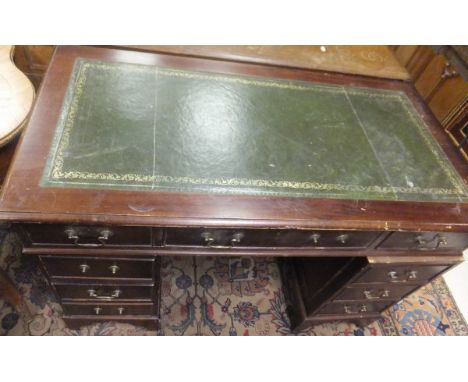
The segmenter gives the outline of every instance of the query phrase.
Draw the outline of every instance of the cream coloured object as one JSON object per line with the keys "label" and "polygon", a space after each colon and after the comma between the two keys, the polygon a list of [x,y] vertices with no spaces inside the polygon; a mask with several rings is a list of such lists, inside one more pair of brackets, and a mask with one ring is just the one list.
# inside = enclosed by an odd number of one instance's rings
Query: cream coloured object
{"label": "cream coloured object", "polygon": [[35,94],[34,87],[28,78],[13,64],[13,46],[7,45],[5,46],[0,46],[0,146],[4,145],[17,135],[25,124],[30,110],[32,106]]}

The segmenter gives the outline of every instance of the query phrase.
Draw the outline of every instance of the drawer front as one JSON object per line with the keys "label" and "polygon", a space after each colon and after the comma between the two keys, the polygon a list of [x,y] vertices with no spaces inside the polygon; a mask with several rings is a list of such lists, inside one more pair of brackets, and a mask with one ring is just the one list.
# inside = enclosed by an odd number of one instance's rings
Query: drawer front
{"label": "drawer front", "polygon": [[398,300],[412,291],[416,288],[414,285],[398,285],[389,284],[381,286],[375,286],[371,285],[367,286],[352,287],[352,286],[346,288],[333,300],[338,301],[343,301],[364,300],[375,301],[389,299]]}
{"label": "drawer front", "polygon": [[376,267],[372,266],[353,282],[356,283],[372,283],[374,282],[385,283],[389,282],[394,283],[404,283],[421,284],[426,282],[450,267],[451,265],[405,265],[382,266]]}
{"label": "drawer front", "polygon": [[55,284],[56,290],[62,300],[77,299],[83,299],[99,301],[137,300],[152,301],[153,287],[149,286],[137,286],[115,285],[95,285],[91,284],[87,285],[73,285]]}
{"label": "drawer front", "polygon": [[459,250],[461,251],[468,247],[468,234],[462,233],[448,233],[426,232],[395,232],[388,237],[379,247],[379,249],[403,249],[424,250],[428,251],[435,250]]}
{"label": "drawer front", "polygon": [[390,301],[383,301],[381,302],[362,302],[356,303],[350,302],[348,303],[336,302],[328,304],[320,309],[317,313],[317,316],[324,315],[353,315],[360,314],[364,315],[370,313],[379,313],[387,307],[393,303]]}
{"label": "drawer front", "polygon": [[154,305],[149,303],[145,304],[120,304],[98,303],[93,304],[75,303],[63,303],[62,306],[64,314],[69,315],[102,316],[116,316],[139,315],[154,315],[155,313]]}
{"label": "drawer front", "polygon": [[[108,246],[144,246],[150,247],[152,244],[152,230],[148,227],[115,227],[93,226],[68,226],[44,224],[28,224],[22,226],[33,245],[63,245],[82,248],[98,248]],[[155,245],[160,244],[162,235],[161,231],[154,229]]]}
{"label": "drawer front", "polygon": [[256,229],[248,230],[220,229],[207,229],[199,228],[195,229],[175,228],[166,229],[166,235],[165,244],[169,246],[197,246],[217,248],[248,247],[310,247],[319,249],[322,248],[364,248],[374,241],[380,233],[376,231],[330,231],[276,230]]}
{"label": "drawer front", "polygon": [[47,271],[51,277],[76,277],[122,279],[153,279],[153,271],[154,259],[133,259],[129,260],[118,258],[111,259],[107,258],[81,257],[82,258],[75,257],[41,256],[41,259]]}

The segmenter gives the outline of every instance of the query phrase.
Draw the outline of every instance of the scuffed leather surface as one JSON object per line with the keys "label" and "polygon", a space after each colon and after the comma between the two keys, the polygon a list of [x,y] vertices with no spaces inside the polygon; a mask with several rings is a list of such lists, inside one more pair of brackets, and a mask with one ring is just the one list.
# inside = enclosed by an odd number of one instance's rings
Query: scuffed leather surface
{"label": "scuffed leather surface", "polygon": [[468,196],[465,185],[431,135],[405,95],[396,91],[318,84],[306,82],[174,70],[141,65],[109,63],[78,59],[68,89],[42,181],[44,186],[111,188],[139,190],[197,192],[262,195],[269,194],[334,198],[404,200],[459,200]]}

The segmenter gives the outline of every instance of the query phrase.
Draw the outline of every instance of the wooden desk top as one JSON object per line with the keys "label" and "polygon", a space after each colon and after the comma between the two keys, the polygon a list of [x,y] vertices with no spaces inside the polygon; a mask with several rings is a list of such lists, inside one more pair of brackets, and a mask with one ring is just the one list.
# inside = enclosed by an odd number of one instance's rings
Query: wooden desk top
{"label": "wooden desk top", "polygon": [[344,46],[340,45],[320,46],[280,46],[276,45],[270,46],[248,45],[241,46],[225,45],[211,45],[207,46],[193,45],[188,46],[184,45],[179,46],[173,45],[133,45],[126,48],[159,53],[166,53],[196,57],[200,57],[260,64],[326,71],[333,72],[396,79],[409,81],[410,77],[406,70],[397,60],[387,46],[379,45],[358,45]]}
{"label": "wooden desk top", "polygon": [[346,75],[175,56],[85,47],[59,47],[48,70],[29,124],[6,182],[0,201],[1,219],[21,220],[154,225],[192,225],[319,228],[468,230],[467,171],[466,165],[453,153],[449,142],[410,84],[394,80],[382,80]]}

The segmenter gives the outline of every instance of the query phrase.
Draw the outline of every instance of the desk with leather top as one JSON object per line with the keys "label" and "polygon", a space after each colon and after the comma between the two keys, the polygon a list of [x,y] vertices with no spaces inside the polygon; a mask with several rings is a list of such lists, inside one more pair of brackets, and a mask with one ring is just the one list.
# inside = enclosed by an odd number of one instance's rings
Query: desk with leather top
{"label": "desk with leather top", "polygon": [[84,47],[59,47],[54,55],[0,199],[0,218],[18,228],[23,234],[26,254],[38,255],[51,284],[61,300],[68,323],[74,326],[96,320],[112,320],[157,325],[159,314],[159,256],[172,255],[279,256],[291,259],[281,263],[292,322],[295,328],[330,319],[373,319],[380,311],[460,261],[462,250],[468,246],[468,205],[467,170],[410,84],[402,81],[184,57]]}

